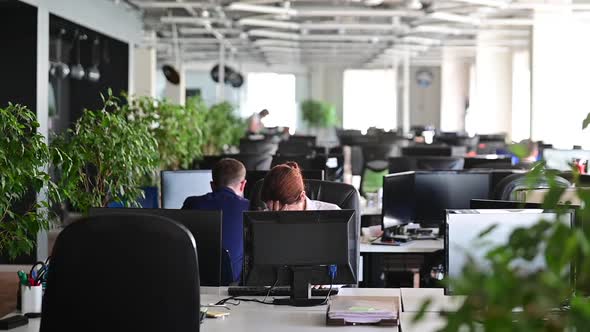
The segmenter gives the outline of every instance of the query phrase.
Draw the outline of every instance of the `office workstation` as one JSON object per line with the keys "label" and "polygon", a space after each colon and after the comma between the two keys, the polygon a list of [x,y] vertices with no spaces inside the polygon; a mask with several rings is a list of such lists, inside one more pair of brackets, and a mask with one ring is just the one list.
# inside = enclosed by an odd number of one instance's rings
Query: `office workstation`
{"label": "office workstation", "polygon": [[590,30],[586,5],[576,2],[442,0],[438,1],[334,1],[66,0],[0,0],[0,40],[6,46],[0,57],[5,66],[0,95],[0,329],[23,331],[117,330],[174,331],[317,331],[331,329],[351,331],[459,331],[470,326],[485,331],[585,330],[590,322],[590,229],[587,225],[590,188],[586,78],[590,73],[590,49],[582,42]]}

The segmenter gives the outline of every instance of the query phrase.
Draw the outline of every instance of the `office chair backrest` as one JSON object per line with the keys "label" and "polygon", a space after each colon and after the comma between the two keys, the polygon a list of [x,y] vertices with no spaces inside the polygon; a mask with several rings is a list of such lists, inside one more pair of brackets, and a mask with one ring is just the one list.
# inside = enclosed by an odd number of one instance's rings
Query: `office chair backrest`
{"label": "office chair backrest", "polygon": [[372,161],[387,161],[389,157],[392,157],[394,152],[396,148],[395,144],[375,144],[371,145],[366,145],[362,147],[363,159],[365,164]]}
{"label": "office chair backrest", "polygon": [[152,215],[116,216],[111,215],[86,218],[70,224],[61,232],[54,246],[42,308],[41,332],[65,331],[140,331],[144,332],[179,331],[199,331],[199,314],[200,305],[199,272],[194,238],[187,229],[169,219]]}
{"label": "office chair backrest", "polygon": [[[544,189],[549,188],[549,184],[546,178],[541,178],[534,184],[530,184],[527,178],[527,173],[515,174],[507,176],[498,183],[494,189],[492,199],[499,200],[515,200],[515,195],[518,191],[533,189]],[[570,187],[571,183],[562,177],[556,176],[555,179],[558,186],[566,188]]]}

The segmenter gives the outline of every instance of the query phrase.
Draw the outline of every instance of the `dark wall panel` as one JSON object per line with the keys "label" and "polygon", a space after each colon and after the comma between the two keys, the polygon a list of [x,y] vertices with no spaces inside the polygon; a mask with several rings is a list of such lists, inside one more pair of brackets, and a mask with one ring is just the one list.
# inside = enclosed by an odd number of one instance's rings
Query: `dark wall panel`
{"label": "dark wall panel", "polygon": [[36,80],[37,58],[37,8],[15,1],[0,1],[0,55],[0,95],[0,107],[4,107],[10,102],[26,105],[34,111],[36,110]]}

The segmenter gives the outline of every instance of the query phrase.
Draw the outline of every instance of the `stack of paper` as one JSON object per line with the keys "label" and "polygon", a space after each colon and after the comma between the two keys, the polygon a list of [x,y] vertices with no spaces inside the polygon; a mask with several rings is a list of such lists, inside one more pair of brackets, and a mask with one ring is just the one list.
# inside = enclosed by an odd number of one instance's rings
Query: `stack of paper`
{"label": "stack of paper", "polygon": [[390,324],[394,321],[397,325],[398,313],[398,305],[399,301],[397,297],[367,297],[345,296],[335,296],[328,310],[328,320],[337,320],[352,324],[375,324],[383,322]]}

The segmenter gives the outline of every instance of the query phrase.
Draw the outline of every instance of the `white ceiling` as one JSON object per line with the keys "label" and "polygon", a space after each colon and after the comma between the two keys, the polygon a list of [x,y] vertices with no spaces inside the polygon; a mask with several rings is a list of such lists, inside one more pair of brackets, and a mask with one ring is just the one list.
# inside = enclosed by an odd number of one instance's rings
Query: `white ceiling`
{"label": "white ceiling", "polygon": [[[220,45],[224,44],[226,56],[239,62],[289,65],[336,64],[357,67],[390,67],[395,58],[401,58],[408,54],[415,62],[427,64],[440,62],[442,46],[452,46],[472,49],[480,32],[494,31],[503,37],[490,41],[491,46],[524,47],[528,46],[532,12],[535,8],[556,6],[543,4],[535,0],[514,1],[506,0],[274,0],[248,0],[236,1],[214,0],[125,0],[127,4],[141,11],[144,18],[146,34],[145,43],[157,46],[159,60],[174,61],[177,55],[185,63],[211,62],[219,59]],[[590,10],[589,4],[574,4],[574,10]]]}

